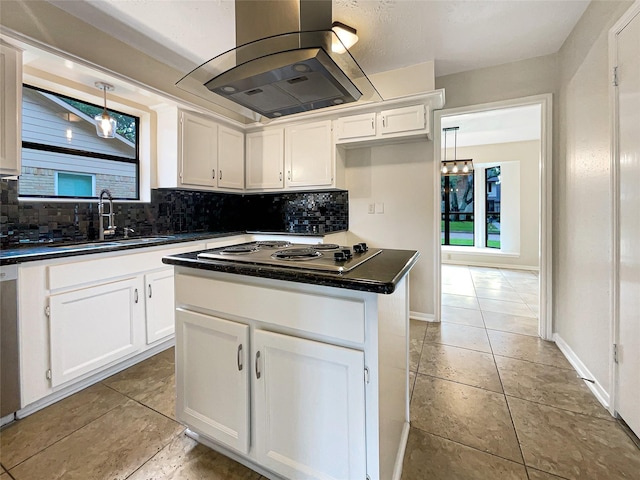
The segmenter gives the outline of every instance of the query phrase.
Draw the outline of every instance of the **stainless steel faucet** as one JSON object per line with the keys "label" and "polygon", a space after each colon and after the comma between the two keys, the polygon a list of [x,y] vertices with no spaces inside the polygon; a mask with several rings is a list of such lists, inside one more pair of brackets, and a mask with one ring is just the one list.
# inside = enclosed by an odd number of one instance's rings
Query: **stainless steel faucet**
{"label": "stainless steel faucet", "polygon": [[[98,209],[99,221],[99,239],[104,241],[105,235],[111,235],[115,234],[116,228],[114,224],[113,199],[111,193],[108,189],[103,189],[99,195]],[[106,195],[109,202],[109,213],[107,214],[104,213],[104,204],[103,197]],[[108,225],[106,229],[104,227],[103,217],[108,217]]]}

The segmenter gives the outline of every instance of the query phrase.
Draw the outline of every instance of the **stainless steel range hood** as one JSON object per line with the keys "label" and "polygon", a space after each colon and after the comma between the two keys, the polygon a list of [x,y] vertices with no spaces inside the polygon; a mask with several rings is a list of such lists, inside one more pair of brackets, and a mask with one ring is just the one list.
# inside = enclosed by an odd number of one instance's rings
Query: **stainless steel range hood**
{"label": "stainless steel range hood", "polygon": [[298,113],[356,102],[381,101],[381,97],[348,51],[341,53],[332,52],[331,44],[338,38],[331,29],[331,0],[236,0],[236,42],[239,46],[216,57],[197,68],[177,83],[178,87],[239,113],[252,120],[271,119]]}

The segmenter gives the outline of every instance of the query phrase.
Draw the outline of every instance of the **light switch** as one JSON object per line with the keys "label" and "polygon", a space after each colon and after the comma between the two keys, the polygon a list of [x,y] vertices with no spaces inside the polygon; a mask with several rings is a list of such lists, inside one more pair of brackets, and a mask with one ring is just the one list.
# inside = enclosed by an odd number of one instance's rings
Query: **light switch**
{"label": "light switch", "polygon": [[375,203],[375,213],[379,214],[383,214],[384,212],[384,203],[380,202],[382,203]]}
{"label": "light switch", "polygon": [[368,206],[368,213],[370,214],[374,214],[375,212],[375,205],[374,203],[370,203]]}

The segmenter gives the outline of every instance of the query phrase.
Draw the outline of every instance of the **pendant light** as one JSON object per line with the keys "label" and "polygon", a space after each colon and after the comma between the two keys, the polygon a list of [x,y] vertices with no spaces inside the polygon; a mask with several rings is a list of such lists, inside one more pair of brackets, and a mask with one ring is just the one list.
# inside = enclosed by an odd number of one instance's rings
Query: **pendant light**
{"label": "pendant light", "polygon": [[[443,175],[461,175],[470,174],[473,169],[473,163],[472,159],[464,159],[459,161],[464,164],[461,170],[458,165],[457,154],[457,132],[460,127],[455,127],[451,127],[443,128],[444,136],[444,158],[441,163],[442,163],[441,171]],[[449,130],[454,132],[454,160],[447,160],[447,138]],[[453,164],[452,168],[449,164]]]}
{"label": "pendant light", "polygon": [[115,119],[108,114],[106,102],[106,91],[114,91],[114,86],[110,84],[102,82],[96,82],[95,86],[99,89],[103,90],[104,96],[104,108],[102,113],[95,116],[94,119],[96,123],[96,129],[98,137],[107,138],[114,138],[116,133],[117,123]]}

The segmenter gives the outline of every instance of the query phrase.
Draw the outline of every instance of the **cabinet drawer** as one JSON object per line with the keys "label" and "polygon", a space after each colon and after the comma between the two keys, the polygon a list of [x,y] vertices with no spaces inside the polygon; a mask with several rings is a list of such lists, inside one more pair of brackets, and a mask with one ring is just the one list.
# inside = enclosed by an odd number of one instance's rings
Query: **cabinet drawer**
{"label": "cabinet drawer", "polygon": [[176,278],[176,307],[199,307],[216,313],[224,317],[226,315],[251,319],[354,343],[364,343],[365,331],[365,303],[362,299],[338,298],[301,292],[297,292],[231,282],[177,273]]}

